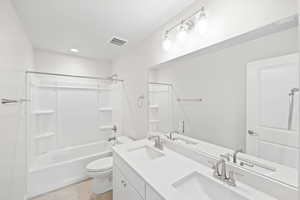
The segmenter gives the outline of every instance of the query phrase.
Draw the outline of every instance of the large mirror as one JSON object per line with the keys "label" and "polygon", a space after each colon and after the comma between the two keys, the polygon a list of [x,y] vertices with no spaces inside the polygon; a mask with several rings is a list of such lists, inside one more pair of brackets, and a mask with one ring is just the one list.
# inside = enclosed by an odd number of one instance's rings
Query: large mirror
{"label": "large mirror", "polygon": [[[297,188],[298,148],[299,94],[299,83],[297,39],[297,27],[289,27],[273,31],[258,30],[240,37],[235,38],[222,44],[152,67],[149,71],[149,132],[158,132],[164,134],[176,133],[188,139],[177,141],[219,156],[227,152],[231,152],[227,159],[232,161],[234,152],[239,154],[237,164],[238,166],[269,177]],[[187,142],[189,138],[196,142]]]}

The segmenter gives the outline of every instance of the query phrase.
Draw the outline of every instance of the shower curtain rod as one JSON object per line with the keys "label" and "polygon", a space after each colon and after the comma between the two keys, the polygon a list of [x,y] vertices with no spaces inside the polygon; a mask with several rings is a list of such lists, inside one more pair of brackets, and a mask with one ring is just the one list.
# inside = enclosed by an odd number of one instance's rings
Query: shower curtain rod
{"label": "shower curtain rod", "polygon": [[90,79],[103,80],[109,80],[123,82],[125,81],[121,79],[116,79],[109,77],[108,78],[102,77],[87,76],[73,75],[68,74],[52,73],[45,72],[33,71],[26,71],[26,74],[37,74],[44,75],[61,76],[67,77],[82,78]]}
{"label": "shower curtain rod", "polygon": [[174,85],[170,83],[156,82],[147,82],[150,84],[163,85],[172,86]]}

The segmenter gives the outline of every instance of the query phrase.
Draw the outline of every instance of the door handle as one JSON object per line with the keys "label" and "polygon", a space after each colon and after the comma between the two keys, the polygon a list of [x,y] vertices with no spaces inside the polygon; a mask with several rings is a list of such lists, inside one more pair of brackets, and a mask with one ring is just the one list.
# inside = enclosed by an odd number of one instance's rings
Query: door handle
{"label": "door handle", "polygon": [[251,130],[248,130],[248,134],[252,136],[257,136],[258,135],[255,131]]}

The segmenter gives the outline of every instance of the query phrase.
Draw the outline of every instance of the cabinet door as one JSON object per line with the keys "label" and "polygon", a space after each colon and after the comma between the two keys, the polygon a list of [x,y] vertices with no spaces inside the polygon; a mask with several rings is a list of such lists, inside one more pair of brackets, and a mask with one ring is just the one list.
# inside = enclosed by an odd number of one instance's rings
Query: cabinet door
{"label": "cabinet door", "polygon": [[115,176],[114,183],[114,200],[143,200],[143,199],[122,174],[118,168],[116,167],[115,166],[114,175]]}
{"label": "cabinet door", "polygon": [[119,169],[118,171],[117,167],[114,166],[113,169],[113,200],[121,200],[120,195],[120,188],[121,190],[120,186],[119,181],[120,183],[119,179],[120,181]]}
{"label": "cabinet door", "polygon": [[147,185],[146,188],[146,200],[163,200],[163,198],[154,191],[151,187]]}

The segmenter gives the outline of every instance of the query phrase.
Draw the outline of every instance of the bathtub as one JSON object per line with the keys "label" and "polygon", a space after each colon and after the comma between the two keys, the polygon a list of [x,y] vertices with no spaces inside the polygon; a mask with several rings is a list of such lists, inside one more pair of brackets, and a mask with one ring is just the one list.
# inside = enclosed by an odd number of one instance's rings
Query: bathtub
{"label": "bathtub", "polygon": [[85,167],[88,163],[92,161],[100,158],[107,157],[112,155],[111,147],[110,143],[104,141],[99,142],[67,148],[60,150],[53,151],[50,153],[37,157],[31,164],[29,168],[28,179],[28,197],[30,198],[49,192],[74,183],[81,181],[87,178]]}

